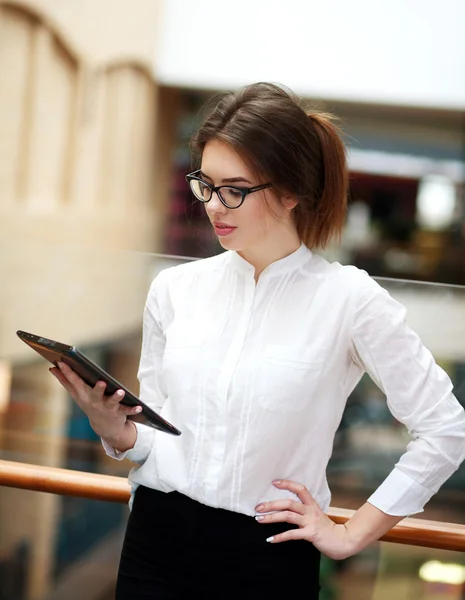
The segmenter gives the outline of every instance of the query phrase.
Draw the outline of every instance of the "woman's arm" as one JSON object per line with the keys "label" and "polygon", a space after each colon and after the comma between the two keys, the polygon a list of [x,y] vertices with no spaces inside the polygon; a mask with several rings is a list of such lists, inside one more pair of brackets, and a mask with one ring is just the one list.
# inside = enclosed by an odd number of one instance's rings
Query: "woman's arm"
{"label": "woman's arm", "polygon": [[394,516],[386,514],[374,506],[367,502],[355,512],[355,513],[345,524],[350,542],[350,555],[356,554],[383,536],[405,517]]}
{"label": "woman's arm", "polygon": [[106,436],[103,438],[107,445],[114,449],[117,453],[121,454],[128,451],[134,447],[137,439],[137,430],[134,421],[126,420],[125,426],[119,435],[112,437]]}
{"label": "woman's arm", "polygon": [[406,451],[385,480],[367,501],[385,514],[406,516],[421,512],[424,506],[450,476],[454,473],[465,458],[465,411],[453,394],[453,385],[447,374],[436,363],[431,353],[423,344],[419,337],[407,324],[405,307],[390,296],[381,286],[365,275],[362,280],[355,309],[352,329],[353,359],[363,368],[386,395],[388,408],[395,418],[406,426],[412,439],[407,446]]}
{"label": "woman's arm", "polygon": [[294,492],[300,501],[287,499],[263,503],[256,507],[257,519],[262,523],[287,522],[299,526],[267,540],[274,543],[295,539],[305,539],[312,542],[319,550],[331,558],[340,559],[355,554],[385,534],[403,518],[422,511],[425,504],[465,459],[465,412],[452,393],[453,386],[449,377],[436,363],[417,335],[406,325],[406,309],[369,277],[363,274],[355,309],[352,330],[353,358],[372,378],[386,395],[389,409],[395,418],[406,425],[413,439],[391,473],[368,500],[344,526],[332,522],[316,503],[304,485],[287,480],[273,482],[276,487]]}

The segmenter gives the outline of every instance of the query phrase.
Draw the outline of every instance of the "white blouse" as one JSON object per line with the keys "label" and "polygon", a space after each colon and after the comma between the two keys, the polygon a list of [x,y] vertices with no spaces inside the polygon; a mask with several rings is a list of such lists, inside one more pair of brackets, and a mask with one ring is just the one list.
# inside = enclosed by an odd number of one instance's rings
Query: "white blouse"
{"label": "white blouse", "polygon": [[107,454],[119,459],[126,457],[137,464],[128,475],[133,493],[138,484],[165,491],[178,491],[202,503],[253,516],[257,503],[294,495],[271,485],[274,479],[286,478],[305,484],[325,512],[331,500],[325,473],[335,435],[348,397],[365,371],[386,395],[390,412],[407,427],[413,439],[392,471],[368,501],[387,514],[402,516],[418,513],[465,458],[465,412],[454,396],[450,379],[406,323],[406,309],[362,270],[329,262],[303,245],[294,253],[269,265],[255,283],[253,266],[231,251],[209,258],[169,268],[155,277],[149,292],[143,319],[143,341],[139,373],[141,399],[183,432],[176,437],[137,423],[138,438],[133,449],[120,454],[104,442]]}

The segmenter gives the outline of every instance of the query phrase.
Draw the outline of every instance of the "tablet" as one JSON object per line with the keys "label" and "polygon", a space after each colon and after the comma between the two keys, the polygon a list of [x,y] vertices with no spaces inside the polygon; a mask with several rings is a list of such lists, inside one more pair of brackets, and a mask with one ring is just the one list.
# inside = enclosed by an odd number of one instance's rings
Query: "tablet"
{"label": "tablet", "polygon": [[127,406],[142,406],[141,414],[128,417],[132,420],[138,421],[164,432],[180,436],[180,431],[155,412],[138,398],[129,390],[74,347],[59,342],[22,331],[16,331],[19,338],[56,367],[58,362],[63,362],[76,372],[87,384],[93,387],[98,381],[104,381],[107,385],[105,392],[110,396],[120,389],[124,390],[125,394],[120,403]]}

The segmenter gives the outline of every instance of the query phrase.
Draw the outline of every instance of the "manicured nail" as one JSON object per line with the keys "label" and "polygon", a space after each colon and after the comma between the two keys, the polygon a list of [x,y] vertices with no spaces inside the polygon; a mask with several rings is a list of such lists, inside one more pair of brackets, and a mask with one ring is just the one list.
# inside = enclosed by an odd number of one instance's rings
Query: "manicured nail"
{"label": "manicured nail", "polygon": [[263,521],[265,517],[262,515],[258,515],[254,517],[256,518],[255,519],[258,521]]}
{"label": "manicured nail", "polygon": [[117,396],[122,397],[124,396],[124,391],[122,390],[118,390],[116,393]]}
{"label": "manicured nail", "polygon": [[135,413],[141,413],[142,411],[142,407],[138,406],[135,410]]}
{"label": "manicured nail", "polygon": [[274,538],[274,536],[272,536],[268,538],[267,537],[266,542],[271,542],[269,543],[273,542]]}

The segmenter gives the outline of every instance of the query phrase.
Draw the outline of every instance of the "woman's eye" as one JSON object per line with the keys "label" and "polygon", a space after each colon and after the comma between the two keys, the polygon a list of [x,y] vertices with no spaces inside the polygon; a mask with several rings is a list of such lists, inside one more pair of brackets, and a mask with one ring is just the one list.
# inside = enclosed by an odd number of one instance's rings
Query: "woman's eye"
{"label": "woman's eye", "polygon": [[201,193],[203,196],[207,196],[209,193],[209,188],[205,183],[201,182],[199,184],[199,188]]}

